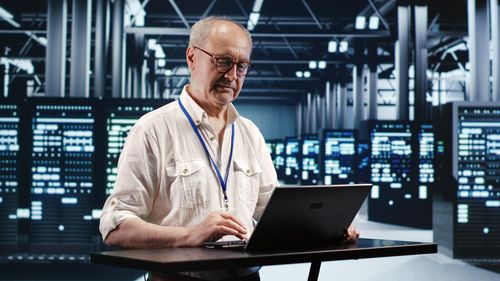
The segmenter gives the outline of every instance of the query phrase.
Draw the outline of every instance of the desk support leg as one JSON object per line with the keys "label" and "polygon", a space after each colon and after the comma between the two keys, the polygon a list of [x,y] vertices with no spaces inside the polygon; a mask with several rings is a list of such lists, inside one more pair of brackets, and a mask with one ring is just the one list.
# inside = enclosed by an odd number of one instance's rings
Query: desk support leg
{"label": "desk support leg", "polygon": [[313,261],[311,264],[308,279],[308,281],[317,281],[319,276],[320,268],[321,265],[321,261]]}

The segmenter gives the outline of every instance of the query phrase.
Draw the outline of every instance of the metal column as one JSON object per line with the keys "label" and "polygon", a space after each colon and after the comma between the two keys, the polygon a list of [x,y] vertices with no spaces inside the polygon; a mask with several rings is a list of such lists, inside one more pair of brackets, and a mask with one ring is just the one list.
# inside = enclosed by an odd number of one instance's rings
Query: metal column
{"label": "metal column", "polygon": [[377,120],[378,116],[378,100],[377,79],[377,70],[372,68],[370,68],[368,79],[368,83],[369,103],[369,110],[368,119],[373,120]]}
{"label": "metal column", "polygon": [[339,120],[338,124],[339,124],[338,128],[341,129],[345,129],[347,128],[346,124],[347,114],[347,109],[346,111],[347,105],[347,94],[346,85],[345,83],[341,83],[340,85],[339,83],[338,94],[338,106]]}
{"label": "metal column", "polygon": [[426,105],[427,81],[427,26],[428,10],[427,6],[422,6],[416,5],[415,8],[415,66],[414,109],[414,120],[424,120],[429,118]]}
{"label": "metal column", "polygon": [[352,80],[353,88],[353,111],[354,115],[353,124],[353,128],[358,128],[363,115],[363,65],[353,65],[352,77],[353,81]]}
{"label": "metal column", "polygon": [[307,93],[307,98],[306,103],[304,106],[303,114],[304,118],[304,127],[303,132],[306,133],[310,133],[311,131],[311,125],[312,99],[312,95],[311,93]]}
{"label": "metal column", "polygon": [[113,17],[112,40],[112,98],[119,98],[123,96],[124,92],[124,69],[125,71],[124,62],[124,18],[124,0],[115,0],[113,8]]}
{"label": "metal column", "polygon": [[296,106],[296,135],[299,136],[303,133],[303,106],[302,102],[298,102]]}
{"label": "metal column", "polygon": [[326,129],[326,122],[325,124],[326,118],[326,97],[327,96],[318,94],[317,98],[318,106],[318,113],[319,118],[318,127],[317,133],[319,134],[325,127]]}
{"label": "metal column", "polygon": [[330,82],[328,81],[326,81],[325,86],[325,95],[324,99],[325,107],[324,113],[325,117],[325,121],[324,128],[330,128],[332,127],[331,122],[331,112],[332,108],[331,97],[331,89]]}
{"label": "metal column", "polygon": [[310,128],[310,132],[307,132],[312,134],[316,132],[318,127],[318,103],[317,98],[318,94],[316,93],[312,95],[312,101],[310,110],[311,112],[311,117],[310,119],[311,123]]}
{"label": "metal column", "polygon": [[499,8],[499,0],[490,0],[491,29],[492,60],[492,101],[500,101],[500,24],[499,15],[500,17]]}
{"label": "metal column", "polygon": [[132,84],[133,80],[132,78],[133,66],[129,66],[131,65],[125,67],[125,71],[126,75],[125,78],[125,82],[124,84],[125,86],[122,91],[122,98],[126,98],[128,99],[132,98],[132,92],[133,88]]}
{"label": "metal column", "polygon": [[70,97],[89,97],[89,81],[90,59],[90,53],[91,41],[90,37],[91,31],[91,6],[92,0],[73,0],[72,15],[71,51],[70,78]]}
{"label": "metal column", "polygon": [[489,73],[489,43],[488,45],[489,39],[488,32],[489,28],[488,23],[488,7],[487,0],[468,0],[468,22],[469,38],[468,43],[470,68],[469,82],[470,84],[469,101],[490,101]]}
{"label": "metal column", "polygon": [[144,46],[145,42],[144,38],[144,34],[134,34],[133,36],[134,46],[132,51],[133,55],[130,62],[132,69],[132,88],[133,86],[132,97],[135,98],[141,98],[142,94],[143,82],[143,74],[144,52]]}
{"label": "metal column", "polygon": [[331,107],[329,119],[330,121],[330,128],[335,129],[339,128],[338,127],[338,117],[337,113],[338,111],[337,100],[337,96],[338,90],[337,83],[332,83],[331,87],[330,96],[330,101]]}
{"label": "metal column", "polygon": [[3,73],[2,78],[1,80],[0,78],[0,86],[3,91],[2,97],[7,98],[9,95],[9,69],[10,64],[8,63],[4,63],[6,64],[0,64],[0,69],[1,69],[0,73]]}
{"label": "metal column", "polygon": [[408,75],[409,63],[409,27],[410,11],[408,6],[398,6],[397,10],[398,26],[398,39],[395,48],[395,64],[397,83],[397,100],[396,104],[397,120],[409,120],[409,103],[408,99],[409,93],[409,79]]}
{"label": "metal column", "polygon": [[64,97],[65,93],[66,46],[67,16],[67,4],[66,0],[48,0],[47,23],[47,45],[46,49],[45,78],[45,95],[52,97]]}
{"label": "metal column", "polygon": [[319,103],[320,121],[319,129],[318,133],[319,133],[324,129],[327,127],[328,127],[326,123],[327,119],[326,118],[326,93],[324,96],[320,96],[319,99]]}
{"label": "metal column", "polygon": [[376,44],[371,44],[368,49],[368,54],[369,60],[368,67],[369,71],[368,80],[368,94],[369,98],[368,111],[368,120],[376,120],[378,117],[377,111],[378,109],[378,96],[377,85],[378,81],[377,66],[377,48]]}
{"label": "metal column", "polygon": [[108,49],[109,23],[109,1],[105,0],[100,1],[96,1],[96,12],[95,35],[94,62],[94,69],[93,73],[94,81],[94,88],[93,97],[103,97],[107,96],[106,91],[106,81]]}

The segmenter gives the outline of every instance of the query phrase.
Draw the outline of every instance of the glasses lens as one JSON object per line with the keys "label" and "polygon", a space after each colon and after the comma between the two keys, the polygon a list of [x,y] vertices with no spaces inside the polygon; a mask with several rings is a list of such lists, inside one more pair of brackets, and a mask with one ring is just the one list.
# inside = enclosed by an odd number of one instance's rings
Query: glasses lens
{"label": "glasses lens", "polygon": [[232,67],[233,65],[233,61],[230,59],[224,58],[220,58],[216,60],[216,62],[217,70],[221,72],[225,72],[229,71]]}
{"label": "glasses lens", "polygon": [[239,76],[244,76],[248,75],[248,74],[252,68],[253,65],[249,63],[238,63],[237,66],[237,72]]}
{"label": "glasses lens", "polygon": [[[217,70],[222,73],[225,73],[231,70],[235,63],[232,59],[228,58],[217,58],[215,61]],[[238,76],[246,76],[251,68],[253,66],[249,63],[236,63],[236,71]]]}

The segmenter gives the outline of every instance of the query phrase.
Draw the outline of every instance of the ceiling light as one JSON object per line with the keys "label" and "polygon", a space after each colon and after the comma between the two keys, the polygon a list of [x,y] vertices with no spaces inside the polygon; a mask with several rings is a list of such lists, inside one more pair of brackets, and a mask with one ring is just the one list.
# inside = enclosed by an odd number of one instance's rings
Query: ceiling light
{"label": "ceiling light", "polygon": [[165,76],[171,76],[172,74],[172,70],[170,69],[165,69],[165,73],[164,71]]}
{"label": "ceiling light", "polygon": [[304,75],[304,78],[310,78],[311,77],[311,73],[308,71],[304,71],[303,75],[304,73],[303,77]]}
{"label": "ceiling light", "polygon": [[359,30],[365,29],[366,21],[366,17],[362,16],[357,16],[355,22],[355,27],[358,31]]}
{"label": "ceiling light", "polygon": [[0,6],[0,17],[9,23],[13,26],[17,28],[19,28],[21,25],[17,22],[14,19],[13,15],[9,12]]}
{"label": "ceiling light", "polygon": [[374,30],[378,29],[379,25],[379,17],[377,16],[371,16],[369,19],[369,28],[370,30]]}
{"label": "ceiling light", "polygon": [[124,24],[129,27],[132,23],[136,26],[144,26],[145,19],[146,13],[140,1],[138,0],[127,0],[126,3],[125,15],[126,15],[125,19],[126,23]]}
{"label": "ceiling light", "polygon": [[148,44],[148,49],[151,50],[155,50],[155,47],[157,43],[157,40],[155,39],[148,39],[147,46]]}
{"label": "ceiling light", "polygon": [[262,4],[263,4],[263,0],[256,0],[254,3],[252,11],[259,12],[260,12]]}
{"label": "ceiling light", "polygon": [[163,67],[167,64],[166,63],[165,59],[159,59],[158,62],[158,67]]}
{"label": "ceiling light", "polygon": [[298,78],[302,78],[303,76],[303,72],[301,71],[296,71],[296,73],[295,73]]}
{"label": "ceiling light", "polygon": [[339,45],[339,52],[343,53],[347,51],[348,49],[348,42],[346,41],[341,41]]}
{"label": "ceiling light", "polygon": [[317,62],[315,61],[310,61],[309,64],[309,68],[312,69],[316,69],[317,67]]}
{"label": "ceiling light", "polygon": [[318,68],[321,69],[325,69],[326,67],[326,61],[322,61],[324,60],[318,62]]}
{"label": "ceiling light", "polygon": [[141,4],[139,0],[127,0],[126,3],[126,7],[130,12],[130,13],[134,15],[139,11],[143,9]]}
{"label": "ceiling light", "polygon": [[252,31],[255,27],[257,24],[260,17],[260,13],[256,12],[252,12],[249,17],[248,21],[247,22],[247,29],[250,31]]}
{"label": "ceiling light", "polygon": [[145,16],[147,14],[143,11],[139,11],[135,16],[135,26],[142,27],[145,25]]}
{"label": "ceiling light", "polygon": [[13,15],[9,12],[1,7],[0,8],[0,17],[6,20],[7,19],[13,19]]}
{"label": "ceiling light", "polygon": [[329,41],[328,48],[328,52],[333,53],[337,51],[337,42],[333,40],[331,41]]}
{"label": "ceiling light", "polygon": [[157,44],[155,47],[155,58],[164,59],[166,56],[161,46]]}

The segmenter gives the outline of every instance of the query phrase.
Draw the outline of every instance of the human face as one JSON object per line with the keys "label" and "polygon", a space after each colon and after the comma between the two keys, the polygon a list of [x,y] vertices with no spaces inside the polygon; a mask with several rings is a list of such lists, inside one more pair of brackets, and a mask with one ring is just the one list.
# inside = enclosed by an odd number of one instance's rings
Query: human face
{"label": "human face", "polygon": [[[214,24],[214,27],[203,44],[203,46],[189,47],[187,51],[187,60],[191,73],[190,94],[199,102],[201,107],[208,106],[205,110],[224,108],[238,96],[242,88],[245,76],[238,75],[237,65],[241,65],[250,62],[251,44],[245,32],[236,25],[232,23],[224,21],[219,21]],[[214,58],[225,58],[234,65],[226,72],[220,72],[221,68],[217,66]]]}

